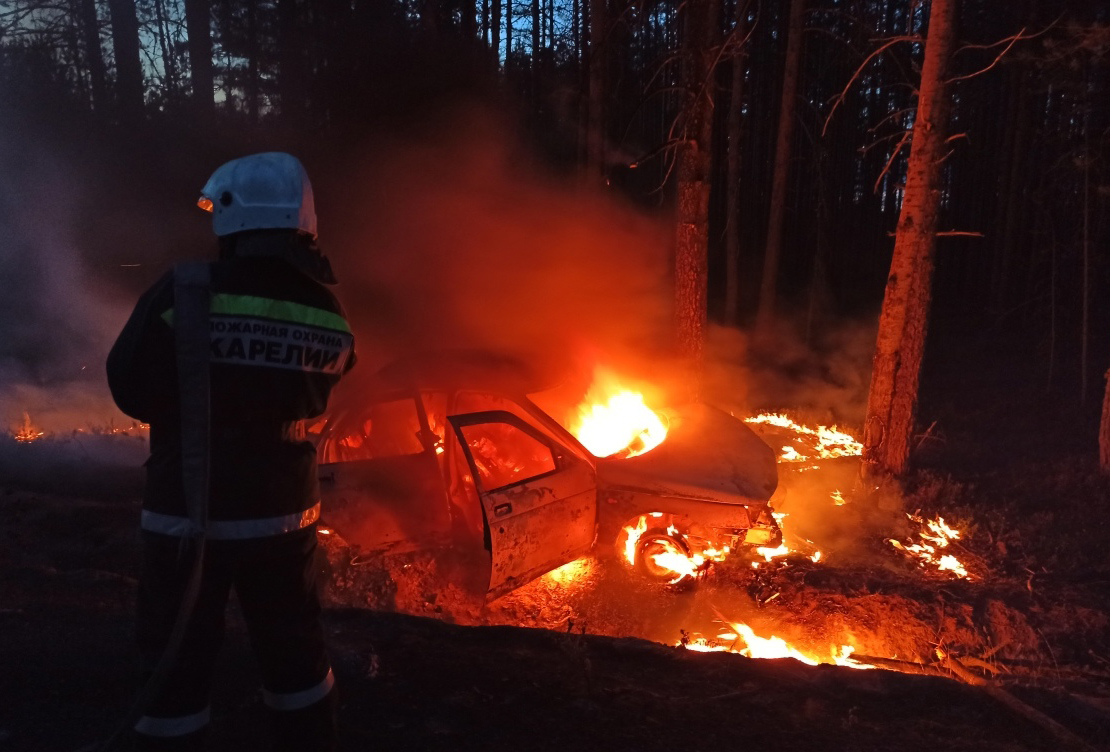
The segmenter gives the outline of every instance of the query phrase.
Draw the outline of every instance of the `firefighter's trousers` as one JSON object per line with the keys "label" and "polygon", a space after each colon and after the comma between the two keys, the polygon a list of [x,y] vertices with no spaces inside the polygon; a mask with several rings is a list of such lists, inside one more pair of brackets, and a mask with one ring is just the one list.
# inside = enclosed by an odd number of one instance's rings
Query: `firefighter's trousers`
{"label": "firefighter's trousers", "polygon": [[[334,678],[325,651],[315,568],[316,534],[314,525],[291,533],[258,539],[207,542],[201,589],[181,647],[163,688],[134,728],[140,750],[198,750],[210,717],[209,698],[215,660],[224,633],[225,611],[230,592],[234,586],[261,674],[264,700],[272,717],[273,750],[304,752],[335,749]],[[144,531],[144,558],[138,598],[137,637],[145,670],[152,671],[168,642],[194,562],[190,541]]]}

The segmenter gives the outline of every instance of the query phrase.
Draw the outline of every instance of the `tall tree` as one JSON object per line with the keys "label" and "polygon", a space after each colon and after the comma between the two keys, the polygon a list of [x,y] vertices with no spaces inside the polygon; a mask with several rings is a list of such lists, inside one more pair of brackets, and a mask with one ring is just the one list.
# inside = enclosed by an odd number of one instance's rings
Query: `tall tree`
{"label": "tall tree", "polygon": [[774,318],[788,181],[793,148],[803,41],[803,27],[805,0],[791,0],[787,32],[787,45],[772,178],[772,187],[756,326],[758,333],[765,334]]}
{"label": "tall tree", "polygon": [[97,111],[107,109],[109,102],[106,68],[101,45],[99,17],[95,0],[77,0],[78,23],[85,48],[85,57],[89,71],[93,106]]}
{"label": "tall tree", "polygon": [[502,0],[492,0],[490,28],[491,36],[491,47],[494,52],[495,59],[500,59],[501,28],[502,12]]}
{"label": "tall tree", "polygon": [[[678,351],[691,365],[696,379],[701,370],[707,313],[708,240],[709,206],[711,183],[713,104],[713,65],[716,57],[719,32],[720,0],[686,0],[682,64],[683,106],[676,129],[677,190],[677,225],[674,273],[675,295],[674,306]],[[696,396],[696,380],[692,386]]]}
{"label": "tall tree", "polygon": [[920,370],[925,346],[931,297],[937,222],[941,201],[943,163],[949,126],[951,99],[944,73],[953,50],[957,0],[932,0],[903,200],[897,226],[894,251],[881,310],[865,426],[864,460],[870,468],[899,474],[906,468],[914,429]]}
{"label": "tall tree", "polygon": [[592,180],[602,178],[604,170],[604,151],[605,139],[604,116],[605,76],[605,60],[608,24],[607,0],[584,0],[588,5],[589,16],[587,49],[588,83],[586,150],[586,168],[588,177]]}
{"label": "tall tree", "polygon": [[742,155],[741,132],[745,74],[747,61],[748,0],[735,0],[735,20],[729,43],[733,50],[731,58],[732,74],[728,118],[728,143],[726,189],[727,196],[726,243],[726,262],[725,323],[735,325],[739,323],[739,289],[741,198],[741,159]]}
{"label": "tall tree", "polygon": [[[211,112],[214,106],[214,80],[212,54],[212,45],[209,0],[184,0],[190,69],[193,99],[200,112],[205,113]],[[248,2],[247,12],[253,19],[254,9],[254,2]]]}
{"label": "tall tree", "polygon": [[113,46],[116,65],[116,95],[121,119],[125,122],[133,124],[142,119],[144,99],[144,82],[140,54],[139,26],[134,0],[107,0],[111,17]]}
{"label": "tall tree", "polygon": [[1099,437],[1100,470],[1105,475],[1110,476],[1110,369],[1105,375],[1106,384],[1102,408]]}

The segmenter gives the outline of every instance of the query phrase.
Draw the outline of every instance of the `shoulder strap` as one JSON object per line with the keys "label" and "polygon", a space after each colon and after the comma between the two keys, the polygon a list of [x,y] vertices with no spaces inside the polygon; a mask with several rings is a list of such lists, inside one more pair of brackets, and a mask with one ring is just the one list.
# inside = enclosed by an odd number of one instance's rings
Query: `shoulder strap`
{"label": "shoulder strap", "polygon": [[210,375],[209,368],[210,346],[209,315],[211,295],[210,265],[205,262],[183,262],[174,267],[174,312],[176,364],[179,387],[183,488],[189,518],[194,527],[194,535],[201,534],[207,524],[210,448]]}

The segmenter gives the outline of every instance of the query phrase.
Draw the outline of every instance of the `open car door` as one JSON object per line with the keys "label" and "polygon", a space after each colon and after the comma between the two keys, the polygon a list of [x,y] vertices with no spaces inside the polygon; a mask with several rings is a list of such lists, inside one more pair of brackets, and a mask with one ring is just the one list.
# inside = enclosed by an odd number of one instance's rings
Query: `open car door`
{"label": "open car door", "polygon": [[487,411],[453,416],[449,418],[465,455],[481,502],[493,560],[488,597],[496,597],[585,554],[592,546],[596,532],[596,481],[594,469],[588,462],[512,413],[504,411]]}
{"label": "open car door", "polygon": [[450,541],[451,519],[446,491],[439,468],[435,447],[427,430],[421,403],[414,394],[398,394],[338,413],[318,449],[320,457],[319,476],[323,521],[337,530],[348,543],[369,551],[399,553],[444,545]]}

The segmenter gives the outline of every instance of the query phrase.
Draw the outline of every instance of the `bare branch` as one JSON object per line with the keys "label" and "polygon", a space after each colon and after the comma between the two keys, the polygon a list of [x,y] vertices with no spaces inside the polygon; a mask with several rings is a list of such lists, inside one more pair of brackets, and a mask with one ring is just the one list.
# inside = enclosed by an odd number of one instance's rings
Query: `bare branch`
{"label": "bare branch", "polygon": [[879,186],[883,179],[890,169],[903,148],[911,136],[912,132],[910,129],[903,132],[902,137],[878,177],[874,185],[873,192],[878,194]]}
{"label": "bare branch", "polygon": [[1019,40],[1030,38],[1023,36],[1026,27],[1023,27],[1018,33],[1003,41],[1008,41],[1008,43],[989,65],[973,73],[953,78],[945,82],[945,85],[972,78],[987,72],[993,68]]}
{"label": "bare branch", "polygon": [[953,230],[949,231],[944,231],[935,233],[935,237],[972,237],[981,238],[985,237],[984,233],[975,231],[962,231]]}
{"label": "bare branch", "polygon": [[920,42],[921,38],[917,35],[906,35],[891,38],[869,54],[852,75],[848,83],[836,98],[822,128],[821,135],[825,135],[829,123],[836,110],[843,101],[852,86],[862,72],[872,60],[887,49],[901,42]]}
{"label": "bare branch", "polygon": [[867,133],[874,133],[883,125],[887,122],[907,113],[916,110],[916,106],[895,110],[887,114],[887,115],[872,126],[867,129]]}

